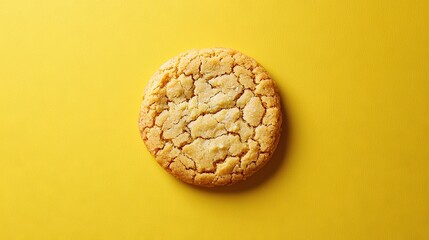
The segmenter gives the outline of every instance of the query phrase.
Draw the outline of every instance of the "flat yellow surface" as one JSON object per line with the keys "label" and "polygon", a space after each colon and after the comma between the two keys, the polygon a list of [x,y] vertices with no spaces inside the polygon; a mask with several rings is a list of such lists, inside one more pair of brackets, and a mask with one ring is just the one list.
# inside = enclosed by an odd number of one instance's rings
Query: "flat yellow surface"
{"label": "flat yellow surface", "polygon": [[[35,240],[66,239],[304,239],[429,239],[429,1],[339,1],[152,1],[50,0],[44,1],[0,0],[0,240],[28,239]],[[206,190],[183,184],[164,172],[149,154],[139,136],[137,122],[141,94],[151,75],[163,62],[185,50],[217,46],[234,48],[253,57],[267,68],[279,86],[286,115],[286,129],[274,158],[263,170],[244,183],[228,188]]]}

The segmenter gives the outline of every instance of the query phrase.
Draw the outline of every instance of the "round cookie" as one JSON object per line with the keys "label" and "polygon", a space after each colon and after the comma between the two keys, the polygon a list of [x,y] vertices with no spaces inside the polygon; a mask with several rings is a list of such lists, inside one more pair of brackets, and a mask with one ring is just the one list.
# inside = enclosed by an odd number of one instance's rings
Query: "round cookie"
{"label": "round cookie", "polygon": [[269,160],[275,149],[280,137],[282,118],[279,95],[274,83],[264,68],[253,59],[235,50],[222,48],[212,48],[199,50],[191,50],[169,60],[152,76],[145,90],[140,110],[139,125],[141,136],[148,149],[162,167],[179,179],[190,184],[205,186],[227,185],[246,178],[258,170]]}

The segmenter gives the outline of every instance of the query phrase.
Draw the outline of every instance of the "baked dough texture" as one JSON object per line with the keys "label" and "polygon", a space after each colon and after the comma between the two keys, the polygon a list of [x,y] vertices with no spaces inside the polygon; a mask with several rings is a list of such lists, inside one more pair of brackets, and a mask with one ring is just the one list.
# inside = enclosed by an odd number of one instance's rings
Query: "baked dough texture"
{"label": "baked dough texture", "polygon": [[194,185],[207,186],[228,185],[244,179],[260,169],[272,156],[280,137],[282,118],[279,95],[274,83],[264,68],[251,58],[235,50],[222,48],[210,48],[199,50],[191,50],[169,60],[152,76],[145,90],[140,110],[139,125],[141,136],[148,149],[162,167],[180,180]]}

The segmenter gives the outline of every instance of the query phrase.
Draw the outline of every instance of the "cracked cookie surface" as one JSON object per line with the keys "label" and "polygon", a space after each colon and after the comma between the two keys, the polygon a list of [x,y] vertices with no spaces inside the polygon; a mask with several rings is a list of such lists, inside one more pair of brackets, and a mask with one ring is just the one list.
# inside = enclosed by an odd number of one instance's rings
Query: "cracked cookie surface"
{"label": "cracked cookie surface", "polygon": [[182,181],[196,185],[205,186],[227,185],[246,178],[262,167],[269,159],[273,153],[279,140],[282,118],[279,95],[274,83],[264,68],[251,58],[235,50],[222,48],[212,48],[199,50],[191,50],[169,60],[152,76],[145,90],[140,110],[139,125],[141,136],[148,149],[162,167]]}

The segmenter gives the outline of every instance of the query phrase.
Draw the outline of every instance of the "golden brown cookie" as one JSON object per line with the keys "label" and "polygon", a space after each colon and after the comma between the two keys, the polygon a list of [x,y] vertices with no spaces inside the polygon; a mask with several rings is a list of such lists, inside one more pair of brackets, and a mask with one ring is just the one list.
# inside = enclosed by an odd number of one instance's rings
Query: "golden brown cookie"
{"label": "golden brown cookie", "polygon": [[141,136],[148,149],[160,165],[174,176],[187,183],[203,186],[227,185],[246,178],[262,167],[271,157],[280,137],[282,116],[279,95],[274,83],[264,68],[253,59],[235,50],[220,48],[191,50],[169,60],[152,76],[145,90],[140,110],[139,125]]}

